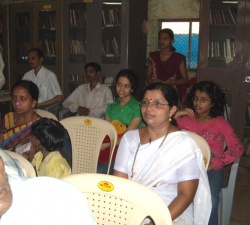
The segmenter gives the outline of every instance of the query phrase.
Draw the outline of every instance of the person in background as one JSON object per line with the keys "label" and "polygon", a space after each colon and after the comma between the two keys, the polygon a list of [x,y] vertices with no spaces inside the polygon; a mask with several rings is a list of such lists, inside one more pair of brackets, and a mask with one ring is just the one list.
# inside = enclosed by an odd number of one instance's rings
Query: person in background
{"label": "person in background", "polygon": [[223,118],[225,101],[224,95],[217,84],[211,81],[201,81],[193,87],[187,97],[187,108],[179,111],[174,116],[180,129],[188,130],[201,136],[206,140],[210,147],[211,151],[211,159],[208,168],[208,175],[212,198],[212,211],[208,225],[216,225],[218,220],[218,208],[220,199],[219,194],[223,186],[224,172],[224,167],[230,164],[243,154],[244,149],[240,141],[228,121]]}
{"label": "person in background", "polygon": [[45,118],[41,118],[41,119],[33,123],[31,129],[31,133],[30,140],[32,145],[33,145],[36,152],[32,161],[32,165],[34,166],[36,170],[37,176],[48,176],[56,178],[60,178],[67,175],[71,175],[71,169],[65,158],[61,154],[64,142],[65,134],[65,128],[58,122],[52,119]]}
{"label": "person in background", "polygon": [[178,93],[179,97],[179,101],[183,101],[186,96],[188,80],[188,76],[186,68],[186,63],[185,56],[179,53],[175,53],[175,48],[172,46],[174,42],[174,32],[170,29],[166,28],[159,31],[158,36],[159,46],[159,50],[154,52],[150,52],[149,55],[147,69],[147,76],[146,81],[150,84],[154,82],[160,82],[171,85],[177,88]]}
{"label": "person in background", "polygon": [[63,95],[56,76],[54,73],[43,66],[44,56],[42,49],[34,48],[30,49],[28,54],[29,64],[32,69],[28,72],[24,74],[23,79],[32,81],[33,82],[38,86],[39,90],[38,108],[42,108],[48,106],[58,103],[60,103],[63,99]]}
{"label": "person in background", "polygon": [[[128,69],[124,69],[119,72],[115,78],[114,83],[115,81],[116,92],[118,96],[117,100],[113,103],[108,105],[107,109],[105,113],[105,120],[110,122],[114,125],[116,129],[118,134],[118,138],[117,145],[114,152],[112,164],[110,170],[112,175],[115,156],[116,155],[117,147],[123,134],[127,131],[131,130],[136,129],[140,126],[142,126],[142,122],[139,103],[133,96],[136,88],[136,75],[132,70]],[[107,171],[109,158],[110,148],[109,140],[104,140],[99,157],[97,173],[106,173]]]}
{"label": "person in background", "polygon": [[29,151],[30,149],[29,139],[31,131],[31,126],[33,122],[41,118],[34,110],[36,106],[38,101],[39,91],[37,85],[30,81],[26,80],[21,80],[13,86],[11,91],[13,112],[7,113],[4,117],[2,123],[0,127],[0,148],[15,151],[20,154],[24,152]]}
{"label": "person in background", "polygon": [[113,97],[110,88],[102,84],[100,84],[99,80],[101,73],[101,69],[100,65],[94,62],[90,62],[85,65],[85,71],[89,84],[83,84],[78,87],[74,91],[63,103],[63,107],[68,109],[73,113],[77,112],[77,115],[84,116],[90,116],[99,118],[103,118],[106,109],[108,104],[113,102]]}
{"label": "person in background", "polygon": [[211,207],[211,198],[206,170],[204,165],[202,153],[195,141],[186,133],[182,131],[173,124],[172,118],[177,109],[178,101],[178,95],[176,89],[169,85],[160,83],[154,83],[147,86],[145,92],[141,105],[141,114],[146,124],[143,128],[126,132],[123,136],[119,146],[115,162],[114,171],[114,175],[131,180],[146,186],[158,194],[168,206],[174,225],[184,224],[186,225],[197,224],[207,224]]}

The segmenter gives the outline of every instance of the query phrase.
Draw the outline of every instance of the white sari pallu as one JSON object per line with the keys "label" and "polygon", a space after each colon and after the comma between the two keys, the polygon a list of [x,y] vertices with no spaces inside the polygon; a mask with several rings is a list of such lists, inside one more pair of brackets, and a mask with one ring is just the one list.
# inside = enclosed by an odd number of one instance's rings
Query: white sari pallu
{"label": "white sari pallu", "polygon": [[[135,162],[134,161],[135,153],[139,143],[140,139],[138,130],[126,132],[124,135],[119,146],[114,169],[121,172],[128,174],[128,178],[136,182],[146,186],[158,194],[165,202],[168,205],[177,197],[177,185],[179,181],[199,179],[199,184],[193,203],[172,223],[175,225],[179,225],[183,224],[188,225],[207,225],[209,220],[211,209],[211,197],[209,184],[201,150],[191,137],[187,133],[180,131],[170,133],[161,146],[164,137],[140,146],[137,154]],[[177,170],[181,167],[187,165],[190,167],[182,174]],[[134,163],[133,178],[131,178],[133,161]],[[192,173],[192,165],[193,161],[195,165]]]}

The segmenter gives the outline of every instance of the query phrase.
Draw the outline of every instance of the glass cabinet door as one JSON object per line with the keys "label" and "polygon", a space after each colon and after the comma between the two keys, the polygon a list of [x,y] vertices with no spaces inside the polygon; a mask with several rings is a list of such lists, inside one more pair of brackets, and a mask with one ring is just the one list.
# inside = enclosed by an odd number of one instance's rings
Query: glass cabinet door
{"label": "glass cabinet door", "polygon": [[31,37],[30,36],[30,13],[28,12],[24,12],[22,13],[17,13],[16,16],[16,63],[19,64],[27,64],[28,62],[28,52],[30,48]]}
{"label": "glass cabinet door", "polygon": [[69,50],[69,62],[72,63],[84,63],[86,60],[86,4],[82,3],[73,3],[69,5],[69,40],[68,44]]}
{"label": "glass cabinet door", "polygon": [[102,63],[106,64],[110,63],[113,64],[119,64],[121,61],[121,22],[122,24],[121,18],[122,2],[120,1],[103,1],[102,6],[102,41],[101,45]]}
{"label": "glass cabinet door", "polygon": [[55,47],[56,39],[56,12],[57,11],[48,9],[48,10],[39,11],[38,16],[39,20],[38,41],[40,48],[43,49],[44,53],[44,64],[47,65],[55,65],[56,63],[56,45]]}
{"label": "glass cabinet door", "polygon": [[223,1],[211,0],[210,17],[209,33],[208,54],[208,63],[212,66],[218,66],[222,67],[229,66],[233,62],[236,55],[236,50],[235,43],[237,31],[237,16],[238,6],[237,2],[233,1]]}

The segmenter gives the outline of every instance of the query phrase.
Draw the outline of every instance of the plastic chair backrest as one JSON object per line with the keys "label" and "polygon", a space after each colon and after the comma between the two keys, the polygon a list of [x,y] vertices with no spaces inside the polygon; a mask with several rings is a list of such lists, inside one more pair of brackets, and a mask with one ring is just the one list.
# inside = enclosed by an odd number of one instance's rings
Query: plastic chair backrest
{"label": "plastic chair backrest", "polygon": [[111,175],[101,174],[90,174],[76,174],[67,176],[61,179],[71,183],[77,187],[84,194],[88,201],[90,207],[98,224],[107,225],[115,225],[120,224],[133,225],[137,224],[140,225],[145,218],[149,216],[152,218],[155,224],[170,225],[173,223],[167,206],[164,202],[158,195],[148,188],[142,185],[127,179],[122,178]]}
{"label": "plastic chair backrest", "polygon": [[220,200],[218,212],[218,225],[229,225],[231,216],[232,205],[233,201],[235,185],[237,174],[238,169],[240,160],[240,158],[239,158],[235,160],[232,165],[230,171],[229,179],[227,187],[221,189],[220,196]]}
{"label": "plastic chair backrest", "polygon": [[203,155],[203,159],[205,164],[205,168],[207,169],[210,161],[211,155],[211,151],[209,146],[205,139],[199,135],[195,133],[185,130],[184,131],[186,132],[194,139],[201,150]]}
{"label": "plastic chair backrest", "polygon": [[13,158],[17,160],[18,160],[18,161],[24,170],[25,172],[25,177],[36,177],[36,173],[34,168],[33,166],[27,159],[20,155],[14,152],[8,150],[4,150],[5,152]]}
{"label": "plastic chair backrest", "polygon": [[41,109],[35,109],[35,112],[42,117],[53,119],[57,121],[58,121],[58,118],[52,113],[48,111]]}
{"label": "plastic chair backrest", "polygon": [[110,153],[110,157],[108,169],[107,173],[109,173],[110,166],[113,153],[117,140],[117,133],[115,127],[109,122],[102,119],[92,117],[82,116],[75,116],[73,117],[69,117],[62,120],[60,122],[67,130],[69,134],[71,140],[72,148],[72,174],[83,173],[96,173],[100,149],[105,136],[108,135],[111,141]]}

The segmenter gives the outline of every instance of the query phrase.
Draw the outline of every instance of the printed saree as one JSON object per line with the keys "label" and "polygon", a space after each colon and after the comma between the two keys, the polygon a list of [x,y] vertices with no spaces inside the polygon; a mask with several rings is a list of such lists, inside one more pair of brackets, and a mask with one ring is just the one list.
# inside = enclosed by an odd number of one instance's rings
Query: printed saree
{"label": "printed saree", "polygon": [[13,150],[14,151],[17,146],[20,145],[27,144],[25,143],[29,142],[29,138],[31,133],[31,126],[34,121],[31,121],[27,123],[23,124],[19,126],[15,126],[15,121],[14,112],[9,112],[11,113],[6,114],[1,125],[3,129],[0,130],[5,130],[2,135],[3,135],[3,141],[0,146],[0,148],[5,149]]}

